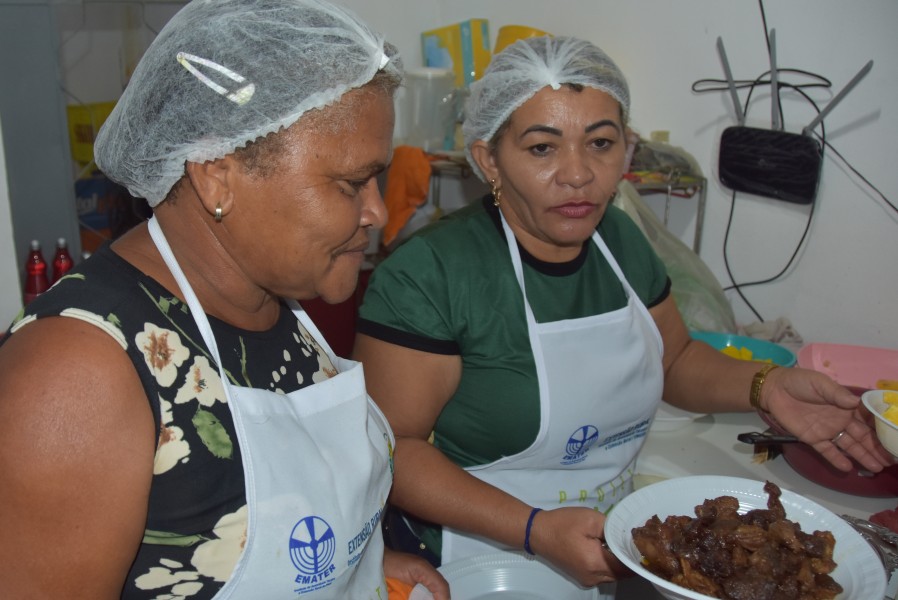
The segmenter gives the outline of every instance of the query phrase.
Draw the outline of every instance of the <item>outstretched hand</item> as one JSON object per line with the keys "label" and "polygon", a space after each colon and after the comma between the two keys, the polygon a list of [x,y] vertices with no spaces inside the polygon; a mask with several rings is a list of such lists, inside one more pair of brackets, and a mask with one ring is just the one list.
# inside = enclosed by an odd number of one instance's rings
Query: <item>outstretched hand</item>
{"label": "outstretched hand", "polygon": [[762,394],[761,406],[767,409],[778,424],[804,442],[810,445],[839,470],[848,471],[852,468],[851,457],[867,470],[875,473],[895,463],[894,459],[879,443],[869,415],[857,396],[825,375],[816,371],[798,368],[784,368],[771,371],[767,377]]}

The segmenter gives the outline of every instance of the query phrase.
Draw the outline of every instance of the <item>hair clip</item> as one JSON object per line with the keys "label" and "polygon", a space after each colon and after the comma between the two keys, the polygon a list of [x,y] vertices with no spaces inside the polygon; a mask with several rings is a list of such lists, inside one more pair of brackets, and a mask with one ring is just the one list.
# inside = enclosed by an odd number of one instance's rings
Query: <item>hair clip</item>
{"label": "hair clip", "polygon": [[198,69],[193,63],[198,63],[222,74],[239,84],[245,81],[244,77],[227,68],[212,61],[184,52],[179,52],[176,58],[181,65],[209,88],[240,106],[248,102],[252,97],[255,91],[255,85],[251,83],[242,87],[233,92],[213,81]]}

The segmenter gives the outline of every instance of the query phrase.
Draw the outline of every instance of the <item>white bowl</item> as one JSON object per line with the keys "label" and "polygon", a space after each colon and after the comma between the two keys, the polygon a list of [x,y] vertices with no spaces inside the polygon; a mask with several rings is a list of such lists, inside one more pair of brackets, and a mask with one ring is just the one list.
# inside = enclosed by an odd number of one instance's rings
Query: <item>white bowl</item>
{"label": "white bowl", "polygon": [[[536,558],[517,552],[498,552],[472,556],[442,565],[439,570],[449,583],[453,600],[496,600],[500,598],[511,600],[595,600],[600,596],[597,588],[583,588],[574,583],[570,578]],[[419,583],[412,591],[409,600],[432,600],[433,596]]]}
{"label": "white bowl", "polygon": [[[667,516],[678,515],[695,516],[694,509],[706,500],[728,495],[738,499],[741,513],[757,508],[767,508],[768,494],[763,490],[764,482],[734,477],[714,476],[693,476],[665,480],[637,490],[625,498],[612,509],[605,524],[605,537],[611,551],[633,572],[651,582],[664,597],[673,600],[704,600],[710,597],[674,584],[652,573],[643,566],[641,554],[633,542],[631,530],[642,525],[655,514],[663,521]],[[881,562],[870,545],[841,518],[815,502],[783,489],[780,500],[788,518],[801,526],[802,530],[809,533],[819,529],[831,531],[836,541],[833,557],[838,566],[831,575],[844,589],[837,600],[871,600],[883,597],[886,589],[886,575]]]}
{"label": "white bowl", "polygon": [[882,445],[893,455],[898,456],[898,425],[885,418],[882,413],[887,409],[887,405],[883,398],[886,393],[896,394],[896,391],[876,390],[871,390],[862,394],[862,401],[864,405],[875,417],[875,429],[878,437]]}

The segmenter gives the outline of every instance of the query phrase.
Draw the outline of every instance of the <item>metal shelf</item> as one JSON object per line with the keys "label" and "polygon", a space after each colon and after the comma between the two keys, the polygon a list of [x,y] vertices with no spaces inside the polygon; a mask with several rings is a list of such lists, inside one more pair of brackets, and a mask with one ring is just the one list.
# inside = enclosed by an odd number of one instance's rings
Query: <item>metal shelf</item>
{"label": "metal shelf", "polygon": [[437,211],[441,211],[441,180],[442,176],[452,176],[462,178],[468,178],[472,173],[471,168],[466,161],[437,159],[431,162],[431,168],[433,177],[431,177],[431,199],[434,206]]}
{"label": "metal shelf", "polygon": [[664,175],[666,181],[635,181],[631,182],[634,187],[641,195],[658,194],[666,194],[665,207],[663,219],[664,226],[668,225],[670,205],[672,197],[677,196],[692,198],[697,197],[697,208],[695,230],[692,248],[696,255],[700,253],[706,202],[707,178],[691,176],[687,178],[681,178],[675,173],[671,175]]}

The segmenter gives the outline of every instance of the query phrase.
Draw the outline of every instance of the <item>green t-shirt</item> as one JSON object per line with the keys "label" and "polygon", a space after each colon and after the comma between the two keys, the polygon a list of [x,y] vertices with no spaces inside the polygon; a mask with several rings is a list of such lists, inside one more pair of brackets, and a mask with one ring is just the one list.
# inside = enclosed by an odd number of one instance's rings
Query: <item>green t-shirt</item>
{"label": "green t-shirt", "polygon": [[[534,441],[539,428],[539,392],[534,360],[531,352],[522,295],[513,270],[498,212],[489,197],[448,215],[410,237],[374,270],[360,311],[359,332],[388,342],[424,351],[462,356],[462,376],[457,390],[442,411],[435,426],[434,443],[454,462],[464,467],[487,463],[523,451]],[[543,263],[520,247],[528,299],[537,322],[548,322],[605,313],[623,307],[627,301],[623,287],[598,248],[589,240],[577,258],[567,263]],[[667,298],[670,288],[666,269],[636,225],[623,211],[611,205],[597,228],[640,300],[650,307]]]}

